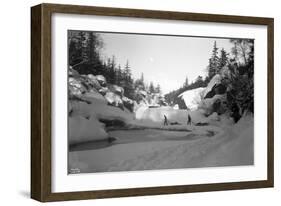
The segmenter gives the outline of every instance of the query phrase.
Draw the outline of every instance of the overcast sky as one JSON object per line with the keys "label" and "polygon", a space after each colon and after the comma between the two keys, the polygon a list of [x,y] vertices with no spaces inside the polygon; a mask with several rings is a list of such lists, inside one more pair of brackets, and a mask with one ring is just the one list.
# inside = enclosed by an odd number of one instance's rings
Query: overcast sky
{"label": "overcast sky", "polygon": [[101,33],[101,36],[104,42],[104,47],[102,51],[104,57],[110,57],[114,55],[118,64],[119,64],[123,67],[128,59],[132,72],[132,74],[135,79],[140,77],[142,72],[144,74],[144,78],[147,83],[152,81],[155,85],[159,83],[164,94],[179,88],[184,83],[186,75],[190,82],[195,80],[198,75],[205,76],[209,58],[210,58],[214,42],[215,40],[219,49],[223,48],[229,53],[232,46],[228,39],[203,38],[199,37],[188,37],[166,36],[129,34]]}

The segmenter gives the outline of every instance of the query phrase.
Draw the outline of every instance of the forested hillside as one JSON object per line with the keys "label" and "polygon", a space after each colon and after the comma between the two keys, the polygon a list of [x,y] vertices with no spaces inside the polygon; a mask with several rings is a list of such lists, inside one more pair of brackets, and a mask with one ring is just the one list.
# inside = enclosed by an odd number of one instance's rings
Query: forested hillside
{"label": "forested hillside", "polygon": [[[87,31],[69,31],[69,59],[68,59],[70,68],[73,69],[82,75],[86,75],[90,74],[95,75],[103,75],[106,81],[110,85],[116,85],[122,87],[124,90],[124,96],[129,98],[138,102],[142,99],[144,94],[148,99],[149,102],[155,95],[158,96],[161,94],[161,89],[159,84],[155,85],[153,82],[147,83],[144,78],[143,73],[139,79],[134,79],[132,76],[132,72],[128,59],[125,65],[120,65],[116,60],[115,56],[109,57],[101,57],[101,51],[104,46],[103,40],[98,33]],[[150,96],[146,95],[150,94]]]}
{"label": "forested hillside", "polygon": [[204,87],[210,87],[210,82],[215,77],[217,82],[212,83],[210,88],[202,94],[201,108],[204,108],[205,99],[213,98],[216,95],[224,95],[223,98],[217,98],[214,107],[226,107],[220,111],[229,112],[231,116],[233,116],[236,121],[240,118],[245,111],[254,113],[254,104],[253,106],[254,95],[254,41],[249,39],[231,39],[230,41],[233,45],[230,53],[227,53],[223,48],[219,49],[217,46],[216,41],[214,41],[213,50],[209,59],[209,63],[206,67],[207,74],[205,78],[198,76],[196,80],[189,84],[187,76],[182,87],[165,95],[165,99],[170,105],[174,105],[178,104],[179,108],[185,109],[186,105],[183,100],[179,95],[186,91]]}

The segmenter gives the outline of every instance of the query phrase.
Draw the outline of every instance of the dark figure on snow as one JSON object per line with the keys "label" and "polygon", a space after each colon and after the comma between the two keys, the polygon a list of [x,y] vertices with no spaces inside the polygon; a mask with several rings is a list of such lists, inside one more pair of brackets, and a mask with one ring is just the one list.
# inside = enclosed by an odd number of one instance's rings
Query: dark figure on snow
{"label": "dark figure on snow", "polygon": [[166,115],[164,115],[164,126],[167,125],[168,125],[168,120]]}
{"label": "dark figure on snow", "polygon": [[187,125],[191,125],[192,121],[190,114],[188,114],[188,118]]}

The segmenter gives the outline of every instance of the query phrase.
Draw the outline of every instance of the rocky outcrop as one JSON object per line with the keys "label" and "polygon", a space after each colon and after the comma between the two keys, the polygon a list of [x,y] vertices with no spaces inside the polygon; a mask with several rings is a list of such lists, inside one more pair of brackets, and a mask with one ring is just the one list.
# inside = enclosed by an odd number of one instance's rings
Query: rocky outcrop
{"label": "rocky outcrop", "polygon": [[222,84],[222,76],[219,74],[218,74],[214,76],[209,83],[204,92],[204,99],[211,98],[216,95],[218,95],[225,94],[226,90],[227,89],[225,85]]}
{"label": "rocky outcrop", "polygon": [[123,95],[122,99],[124,107],[125,107],[131,112],[135,111],[134,110],[135,101],[132,100],[124,96]]}
{"label": "rocky outcrop", "polygon": [[123,110],[124,110],[124,107],[123,102],[120,96],[112,92],[107,92],[104,97],[105,97],[105,98],[107,101],[109,105],[113,106],[118,107]]}
{"label": "rocky outcrop", "polygon": [[208,116],[214,113],[218,114],[218,115],[222,114],[226,112],[227,108],[226,101],[227,103],[226,96],[226,92],[227,88],[226,87],[222,82],[222,77],[220,74],[216,74],[211,80],[205,89],[202,93],[203,97],[198,107],[199,108],[203,110],[206,116]]}
{"label": "rocky outcrop", "polygon": [[226,112],[229,112],[229,114],[233,119],[236,123],[241,117],[241,113],[240,109],[237,104],[227,105],[230,103],[228,102],[233,102],[233,98],[236,94],[234,90],[229,86],[227,86],[222,82],[223,78],[227,78],[228,72],[227,74],[227,69],[220,74],[217,74],[212,78],[207,87],[204,94],[204,98],[201,103],[199,107],[205,111],[205,115],[210,115],[214,113],[218,114],[218,115],[222,114]]}
{"label": "rocky outcrop", "polygon": [[107,86],[107,82],[105,77],[102,75],[97,75],[96,78],[99,83],[102,87],[106,87]]}
{"label": "rocky outcrop", "polygon": [[[91,103],[93,99],[97,99],[106,103],[111,106],[117,107],[123,110],[126,108],[133,113],[134,110],[134,101],[124,96],[124,89],[121,87],[116,85],[108,84],[105,77],[102,75],[92,75],[94,74],[81,75],[75,70],[69,67],[69,97],[70,99],[83,101],[87,103]],[[147,94],[144,90],[141,94],[141,98],[146,98]]]}
{"label": "rocky outcrop", "polygon": [[199,88],[198,88],[186,91],[180,94],[178,97],[184,100],[185,106],[186,104],[187,109],[194,111],[194,110],[198,109],[198,107],[203,98],[204,93],[205,89],[206,88],[201,87]]}

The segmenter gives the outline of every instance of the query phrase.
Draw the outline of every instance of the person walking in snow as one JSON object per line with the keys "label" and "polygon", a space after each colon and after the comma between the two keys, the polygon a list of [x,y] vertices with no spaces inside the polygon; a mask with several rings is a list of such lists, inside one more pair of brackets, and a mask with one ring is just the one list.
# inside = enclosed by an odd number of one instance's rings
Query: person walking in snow
{"label": "person walking in snow", "polygon": [[187,125],[191,125],[192,121],[190,114],[188,114],[188,118]]}
{"label": "person walking in snow", "polygon": [[168,120],[166,115],[164,115],[164,126],[167,125],[168,127]]}

